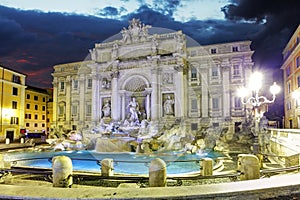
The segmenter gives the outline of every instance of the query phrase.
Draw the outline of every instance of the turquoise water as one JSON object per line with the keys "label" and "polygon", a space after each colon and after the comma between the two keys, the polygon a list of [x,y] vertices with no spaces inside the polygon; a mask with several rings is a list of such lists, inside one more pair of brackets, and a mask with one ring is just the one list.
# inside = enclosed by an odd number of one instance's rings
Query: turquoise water
{"label": "turquoise water", "polygon": [[187,154],[180,152],[175,152],[147,154],[139,154],[127,152],[125,153],[102,153],[94,151],[82,150],[84,151],[73,151],[51,152],[13,152],[7,153],[6,158],[7,160],[14,161],[15,165],[13,166],[24,166],[42,168],[47,168],[51,169],[52,165],[51,161],[54,156],[64,155],[72,158],[73,170],[87,171],[92,172],[100,172],[100,165],[97,163],[100,163],[102,159],[109,158],[114,160],[114,173],[135,174],[148,174],[148,170],[150,162],[155,158],[159,158],[163,159],[166,163],[167,167],[167,174],[181,174],[199,172],[200,168],[199,161],[201,158],[208,157],[213,159],[218,157],[222,155],[212,151],[206,152],[199,154]]}

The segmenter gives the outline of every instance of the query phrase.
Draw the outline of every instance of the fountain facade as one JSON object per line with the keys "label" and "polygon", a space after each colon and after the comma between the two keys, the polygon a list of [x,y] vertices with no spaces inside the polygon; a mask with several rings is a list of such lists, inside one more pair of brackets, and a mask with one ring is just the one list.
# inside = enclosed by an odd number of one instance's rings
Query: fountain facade
{"label": "fountain facade", "polygon": [[[98,137],[113,134],[123,137],[123,134],[138,138],[155,138],[170,131],[176,132],[177,141],[173,141],[175,149],[179,147],[184,148],[183,142],[190,143],[200,135],[204,135],[204,131],[212,132],[216,129],[220,130],[227,129],[226,141],[230,141],[231,137],[235,132],[237,124],[245,123],[245,111],[240,104],[235,94],[236,89],[240,86],[245,84],[253,65],[251,58],[253,52],[250,48],[251,41],[201,46],[180,31],[158,30],[142,23],[137,19],[132,19],[128,27],[123,29],[119,34],[101,43],[96,43],[89,55],[91,59],[80,62],[63,64],[54,66],[53,81],[54,88],[53,97],[53,121],[52,128],[61,131],[76,130],[85,133],[102,133]],[[209,137],[215,146],[218,135]],[[233,52],[232,47],[238,47],[238,51]],[[217,53],[211,50],[218,49]],[[146,144],[141,144],[143,148]]]}

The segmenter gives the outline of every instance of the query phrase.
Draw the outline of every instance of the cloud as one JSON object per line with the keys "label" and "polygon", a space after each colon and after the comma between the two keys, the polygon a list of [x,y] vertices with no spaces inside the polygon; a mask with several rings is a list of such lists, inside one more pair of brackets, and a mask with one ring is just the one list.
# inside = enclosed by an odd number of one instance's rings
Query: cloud
{"label": "cloud", "polygon": [[[159,1],[155,1],[157,6],[151,7],[146,4],[145,1],[141,1],[141,6],[133,12],[122,16],[117,19],[110,18],[86,16],[60,13],[45,13],[37,11],[24,11],[0,6],[0,56],[1,64],[8,67],[13,68],[21,72],[29,74],[27,79],[33,86],[46,87],[50,87],[52,80],[51,74],[54,65],[64,63],[79,61],[83,60],[88,54],[88,49],[93,48],[94,44],[101,42],[114,35],[120,33],[123,27],[128,27],[128,21],[134,18],[140,19],[142,23],[151,25],[156,32],[158,27],[164,29],[181,30],[188,36],[192,38],[202,45],[228,42],[244,40],[249,40],[253,41],[252,47],[255,52],[253,59],[257,65],[264,66],[271,68],[279,69],[282,59],[281,52],[292,34],[295,30],[299,23],[300,18],[298,13],[294,12],[293,6],[287,4],[276,0],[268,6],[276,8],[269,8],[265,2],[263,3],[258,0],[236,0],[225,6],[223,10],[228,20],[191,20],[187,22],[176,21],[171,14],[181,6],[181,2],[168,0],[158,4]],[[113,14],[122,12],[122,8],[106,7],[104,14]],[[292,8],[290,12],[285,10],[281,11],[275,7],[284,8]],[[294,5],[299,9],[298,3]]]}
{"label": "cloud", "polygon": [[116,8],[114,7],[108,6],[104,8],[99,10],[98,13],[99,16],[106,17],[111,17],[109,18],[118,17],[122,12],[126,11],[126,9],[122,7],[121,6],[120,11]]}
{"label": "cloud", "polygon": [[281,64],[282,60],[281,52],[295,30],[300,23],[300,1],[296,0],[288,0],[284,1],[278,0],[232,0],[231,3],[222,8],[226,18],[236,23],[239,23],[243,21],[254,22],[261,27],[260,30],[253,39],[253,47],[256,51],[254,57],[257,64],[263,66],[278,66]]}

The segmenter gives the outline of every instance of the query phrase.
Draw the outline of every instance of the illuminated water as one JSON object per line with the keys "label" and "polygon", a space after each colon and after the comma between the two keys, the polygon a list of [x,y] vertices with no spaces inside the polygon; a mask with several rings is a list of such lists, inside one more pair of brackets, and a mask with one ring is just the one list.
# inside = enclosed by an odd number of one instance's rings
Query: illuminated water
{"label": "illuminated water", "polygon": [[64,155],[70,157],[72,160],[73,166],[73,170],[87,171],[92,172],[100,172],[100,165],[97,163],[100,163],[102,159],[109,158],[114,159],[114,173],[135,174],[148,174],[149,163],[155,158],[161,158],[166,162],[167,166],[167,174],[179,174],[199,172],[200,168],[199,161],[200,159],[205,157],[216,158],[221,155],[212,151],[199,154],[186,154],[178,152],[170,152],[162,154],[139,154],[127,152],[125,153],[102,153],[94,151],[89,151],[85,150],[83,151],[73,151],[51,152],[11,152],[7,153],[6,158],[7,160],[14,161],[14,166],[25,166],[41,168],[47,168],[51,169],[52,165],[51,161],[53,156]]}

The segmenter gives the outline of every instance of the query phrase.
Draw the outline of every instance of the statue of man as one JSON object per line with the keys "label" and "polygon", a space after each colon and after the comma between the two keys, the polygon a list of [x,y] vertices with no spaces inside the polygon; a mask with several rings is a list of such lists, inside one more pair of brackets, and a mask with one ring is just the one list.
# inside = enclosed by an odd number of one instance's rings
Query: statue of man
{"label": "statue of man", "polygon": [[138,114],[140,113],[139,110],[139,105],[134,96],[127,106],[127,108],[129,108],[130,115],[130,119],[131,121],[135,121],[138,120]]}

